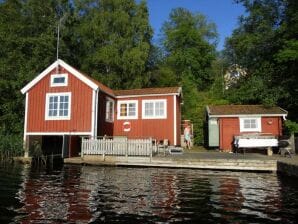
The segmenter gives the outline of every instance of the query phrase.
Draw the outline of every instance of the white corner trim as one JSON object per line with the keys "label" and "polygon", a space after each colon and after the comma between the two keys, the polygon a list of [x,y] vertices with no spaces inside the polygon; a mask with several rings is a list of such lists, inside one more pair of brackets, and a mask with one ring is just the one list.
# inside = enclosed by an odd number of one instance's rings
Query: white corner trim
{"label": "white corner trim", "polygon": [[[123,100],[121,101],[117,101],[117,119],[120,120],[136,119],[138,119],[138,100]],[[123,104],[128,104],[131,103],[135,103],[136,107],[136,114],[133,116],[120,116],[120,105]],[[129,109],[127,106],[127,113]]]}
{"label": "white corner trim", "polygon": [[96,138],[95,131],[95,126],[98,126],[95,123],[96,117],[95,119],[96,111],[95,113],[96,109],[96,90],[93,90],[92,92],[92,96],[91,111],[91,130],[93,139],[95,136]]}
{"label": "white corner trim", "polygon": [[94,136],[97,137],[98,131],[98,105],[99,101],[98,103],[99,93],[99,89],[96,90],[96,95],[95,110],[95,130],[94,134],[95,132]]}
{"label": "white corner trim", "polygon": [[174,134],[173,132],[174,136],[174,144],[176,147],[177,143],[177,111],[176,100],[176,96],[173,96],[173,103],[174,107],[173,105],[174,109],[173,107],[174,115],[174,123],[173,121],[174,125]]}
{"label": "white corner trim", "polygon": [[28,113],[28,92],[26,92],[25,101],[25,107],[24,122],[24,133],[23,140],[25,144],[27,133],[27,123],[28,117],[27,119]]}
{"label": "white corner trim", "polygon": [[[167,100],[165,99],[152,99],[148,100],[142,100],[142,119],[167,119]],[[164,104],[164,115],[162,116],[156,116],[155,111],[155,103],[157,102],[163,102]],[[146,116],[145,113],[145,104],[148,103],[153,103],[153,115],[151,116]]]}
{"label": "white corner trim", "polygon": [[65,69],[71,73],[76,77],[82,81],[86,84],[93,89],[97,89],[98,87],[98,85],[87,78],[81,73],[60,59],[59,59],[53,63],[48,67],[41,73],[30,82],[24,87],[21,89],[21,93],[23,94],[25,93],[35,85],[43,78],[47,75],[56,67],[60,65],[65,68]]}

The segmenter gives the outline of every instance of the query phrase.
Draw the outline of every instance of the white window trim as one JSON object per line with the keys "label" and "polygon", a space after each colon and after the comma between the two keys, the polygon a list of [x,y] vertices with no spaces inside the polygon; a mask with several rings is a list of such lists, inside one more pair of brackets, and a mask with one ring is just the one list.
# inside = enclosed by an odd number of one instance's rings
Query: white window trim
{"label": "white window trim", "polygon": [[[134,119],[138,119],[138,100],[125,100],[121,101],[118,101],[117,104],[117,119],[120,120]],[[136,107],[136,112],[135,116],[120,116],[120,105],[125,103],[125,104],[134,103],[135,103]]]}
{"label": "white window trim", "polygon": [[[166,119],[167,117],[167,100],[165,99],[154,99],[152,100],[142,100],[142,119]],[[164,104],[164,115],[162,116],[156,116],[155,113],[155,103],[157,102],[163,102]],[[154,112],[153,116],[151,116],[145,115],[145,103],[153,103],[154,107],[153,105],[153,114]]]}
{"label": "white window trim", "polygon": [[[114,121],[114,112],[115,102],[112,98],[106,97],[106,103],[105,107],[106,105],[105,112],[105,121],[111,123],[115,122]],[[108,102],[112,102],[112,119],[107,119],[107,106]]]}
{"label": "white window trim", "polygon": [[[262,129],[261,124],[261,117],[241,117],[240,119],[239,117],[240,125],[240,132],[261,132]],[[257,128],[252,128],[246,129],[248,128],[244,128],[244,120],[248,120],[246,119],[254,119],[256,120]]]}
{"label": "white window trim", "polygon": [[[45,115],[45,120],[70,120],[71,114],[71,92],[60,92],[58,93],[47,93],[46,96]],[[68,109],[68,116],[60,116],[52,117],[48,116],[49,108],[49,98],[52,96],[63,96],[61,95],[70,97],[69,98]]]}
{"label": "white window trim", "polygon": [[[55,87],[66,86],[68,85],[68,74],[66,73],[62,74],[53,74],[51,75],[50,84],[51,87]],[[58,77],[64,77],[65,79],[65,83],[55,83],[53,82],[55,78],[57,78]]]}

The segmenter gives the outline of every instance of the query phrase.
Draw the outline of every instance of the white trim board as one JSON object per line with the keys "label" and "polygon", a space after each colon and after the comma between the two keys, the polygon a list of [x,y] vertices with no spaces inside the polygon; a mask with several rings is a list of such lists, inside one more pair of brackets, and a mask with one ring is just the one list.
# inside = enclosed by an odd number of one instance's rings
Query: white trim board
{"label": "white trim board", "polygon": [[95,90],[99,88],[98,85],[87,78],[81,73],[74,68],[69,65],[62,60],[60,59],[59,59],[53,63],[48,67],[41,73],[30,82],[24,87],[21,90],[22,94],[26,93],[29,90],[34,86],[42,79],[47,75],[55,68],[60,65],[61,66],[63,67],[72,74],[80,80],[90,87]]}
{"label": "white trim board", "polygon": [[173,96],[171,95],[177,96],[178,94],[178,96],[181,94],[177,93],[171,93],[167,94],[151,94],[135,95],[126,95],[116,96],[117,99],[127,98],[131,98],[144,97],[149,97],[164,96]]}
{"label": "white trim board", "polygon": [[174,125],[174,144],[176,147],[177,143],[177,115],[176,110],[177,112],[176,96],[173,96],[173,101],[174,101],[173,103],[174,107],[173,105],[174,109],[173,107],[174,115],[174,123],[173,121]]}
{"label": "white trim board", "polygon": [[[146,100],[142,100],[142,119],[167,119],[167,100],[165,99],[150,99]],[[156,107],[155,103],[158,102],[163,102],[164,104],[164,113],[161,117],[160,115],[158,116],[154,113],[156,112],[155,109],[155,105]],[[151,116],[146,116],[145,113],[145,104],[148,103],[153,103],[153,115]]]}
{"label": "white trim board", "polygon": [[234,115],[212,115],[208,114],[209,117],[212,118],[220,118],[225,117],[229,118],[236,117],[234,118],[249,117],[257,117],[255,116],[262,117],[283,117],[288,115],[286,114],[250,114]]}
{"label": "white trim board", "polygon": [[27,132],[26,135],[29,136],[37,135],[38,136],[43,135],[47,135],[51,136],[58,135],[58,136],[63,135],[83,135],[92,136],[92,132]]}

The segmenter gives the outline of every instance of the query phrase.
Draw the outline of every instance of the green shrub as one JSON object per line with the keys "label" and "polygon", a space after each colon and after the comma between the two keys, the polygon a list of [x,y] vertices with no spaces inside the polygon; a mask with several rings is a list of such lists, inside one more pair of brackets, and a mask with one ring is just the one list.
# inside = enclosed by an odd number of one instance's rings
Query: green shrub
{"label": "green shrub", "polygon": [[23,155],[23,141],[21,136],[17,135],[6,135],[0,134],[0,157],[3,158],[9,158],[15,156],[19,156]]}

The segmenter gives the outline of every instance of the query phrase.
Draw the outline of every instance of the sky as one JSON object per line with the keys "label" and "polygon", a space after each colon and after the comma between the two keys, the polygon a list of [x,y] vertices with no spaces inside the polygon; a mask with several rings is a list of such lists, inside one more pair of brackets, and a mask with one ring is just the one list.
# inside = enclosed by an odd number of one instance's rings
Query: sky
{"label": "sky", "polygon": [[242,5],[234,3],[234,0],[147,0],[147,4],[149,9],[149,17],[150,23],[154,31],[154,35],[153,40],[156,41],[158,40],[160,32],[162,25],[169,17],[171,10],[178,7],[182,7],[187,9],[193,12],[197,12],[202,14],[206,16],[209,21],[215,23],[217,27],[217,31],[219,35],[219,39],[217,49],[219,51],[223,49],[224,45],[225,38],[231,35],[234,28],[236,28],[238,23],[238,17],[244,13],[244,8]]}

